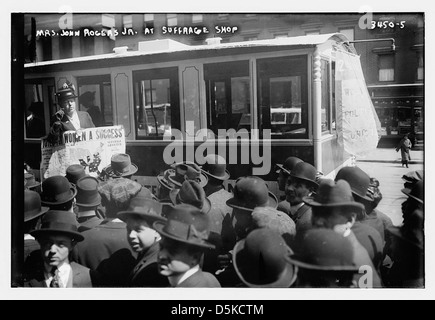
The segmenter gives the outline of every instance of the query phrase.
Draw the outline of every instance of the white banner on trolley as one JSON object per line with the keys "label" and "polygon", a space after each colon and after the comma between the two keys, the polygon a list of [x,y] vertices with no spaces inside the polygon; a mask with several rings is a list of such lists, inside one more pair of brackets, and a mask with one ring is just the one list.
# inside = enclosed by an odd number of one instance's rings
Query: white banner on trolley
{"label": "white banner on trolley", "polygon": [[56,175],[60,175],[65,176],[67,167],[73,164],[80,164],[84,167],[86,174],[97,177],[101,172],[104,167],[110,165],[112,155],[116,153],[125,153],[126,147],[124,130],[123,126],[112,126],[108,127],[100,127],[63,132],[62,142],[57,145],[50,144],[46,139],[41,139],[41,151],[42,155],[41,168],[41,176],[44,179]]}
{"label": "white banner on trolley", "polygon": [[336,69],[335,73],[336,95],[336,108],[337,122],[336,126],[338,134],[338,142],[344,146],[344,150],[351,155],[360,156],[364,156],[369,152],[376,148],[380,137],[379,133],[380,127],[380,122],[369,95],[360,62],[359,56],[346,53],[339,50],[336,53]]}

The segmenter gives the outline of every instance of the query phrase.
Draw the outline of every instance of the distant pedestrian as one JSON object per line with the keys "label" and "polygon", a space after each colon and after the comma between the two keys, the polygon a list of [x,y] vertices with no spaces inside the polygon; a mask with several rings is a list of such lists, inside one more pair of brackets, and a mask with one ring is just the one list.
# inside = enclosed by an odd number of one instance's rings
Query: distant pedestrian
{"label": "distant pedestrian", "polygon": [[401,151],[402,167],[406,165],[407,169],[408,168],[409,160],[411,160],[410,153],[410,149],[411,151],[412,144],[409,138],[409,134],[405,134],[403,138],[401,140],[396,148],[397,153],[399,150]]}

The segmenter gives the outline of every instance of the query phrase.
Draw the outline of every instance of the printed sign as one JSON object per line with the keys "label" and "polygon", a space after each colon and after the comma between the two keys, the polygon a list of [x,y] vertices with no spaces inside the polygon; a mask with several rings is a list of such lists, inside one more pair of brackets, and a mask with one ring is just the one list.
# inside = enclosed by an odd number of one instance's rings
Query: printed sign
{"label": "printed sign", "polygon": [[337,122],[338,142],[344,146],[344,150],[351,155],[362,156],[366,155],[371,150],[376,149],[380,136],[378,132],[380,129],[380,122],[369,95],[366,85],[361,66],[359,56],[352,55],[341,51],[337,51],[336,58],[336,96]]}
{"label": "printed sign", "polygon": [[62,142],[57,145],[50,144],[46,139],[41,139],[41,151],[42,155],[41,170],[43,179],[56,175],[61,175],[65,176],[67,167],[73,164],[80,164],[84,167],[86,174],[97,177],[100,174],[103,168],[109,165],[113,154],[118,153],[125,153],[126,147],[124,130],[123,126],[111,126],[109,127],[101,127],[77,130],[78,131],[67,131],[63,133]]}

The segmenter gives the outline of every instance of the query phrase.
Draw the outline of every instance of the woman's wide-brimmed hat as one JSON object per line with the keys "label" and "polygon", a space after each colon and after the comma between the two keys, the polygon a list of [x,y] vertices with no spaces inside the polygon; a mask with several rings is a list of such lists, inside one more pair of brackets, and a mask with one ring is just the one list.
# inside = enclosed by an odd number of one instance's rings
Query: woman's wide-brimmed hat
{"label": "woman's wide-brimmed hat", "polygon": [[138,167],[132,163],[129,155],[122,153],[118,153],[111,156],[111,164],[103,169],[108,176],[113,178],[130,176],[138,171]]}
{"label": "woman's wide-brimmed hat", "polygon": [[353,197],[352,192],[350,186],[348,182],[344,180],[339,180],[335,182],[330,179],[322,179],[316,194],[313,196],[308,196],[303,198],[303,201],[307,204],[313,207],[323,207],[327,208],[340,207],[346,207],[351,209],[358,213],[364,209],[364,205],[355,201]]}
{"label": "woman's wide-brimmed hat", "polygon": [[77,222],[76,217],[74,213],[68,211],[56,210],[48,210],[44,215],[42,219],[40,228],[36,230],[31,231],[30,234],[36,238],[40,237],[47,234],[58,233],[66,234],[76,241],[79,242],[84,240],[84,236],[78,232],[77,226]]}
{"label": "woman's wide-brimmed hat", "polygon": [[274,230],[267,228],[262,228],[251,231],[246,238],[236,243],[233,252],[233,262],[235,271],[244,284],[249,287],[264,288],[288,288],[295,282],[297,273],[297,267],[289,263],[287,259],[294,252],[286,244],[283,238]]}
{"label": "woman's wide-brimmed hat", "polygon": [[58,175],[47,178],[42,184],[41,201],[42,204],[48,206],[54,205],[63,204],[75,198],[77,191],[74,185],[69,182],[68,179],[63,176]]}
{"label": "woman's wide-brimmed hat", "polygon": [[224,181],[229,179],[230,178],[230,174],[226,168],[226,163],[225,159],[221,156],[213,154],[211,154],[205,157],[206,163],[202,166],[201,170],[208,176],[218,180]]}
{"label": "woman's wide-brimmed hat", "polygon": [[226,201],[226,204],[230,207],[244,210],[249,211],[253,211],[257,207],[264,207],[268,206],[274,208],[276,208],[278,204],[278,201],[275,195],[269,191],[267,186],[264,180],[258,177],[254,176],[249,176],[245,177],[242,177],[237,180],[233,190],[233,197]]}
{"label": "woman's wide-brimmed hat", "polygon": [[197,208],[191,205],[185,204],[181,204],[172,207],[168,207],[168,211],[166,213],[167,221],[158,221],[154,222],[153,227],[155,230],[163,236],[182,243],[205,249],[215,249],[214,245],[208,242],[208,239],[210,231],[210,220],[208,216],[204,214]]}
{"label": "woman's wide-brimmed hat", "polygon": [[77,96],[75,92],[75,86],[69,82],[65,82],[58,90],[56,94],[57,101],[60,103],[61,101],[69,99],[77,98]]}

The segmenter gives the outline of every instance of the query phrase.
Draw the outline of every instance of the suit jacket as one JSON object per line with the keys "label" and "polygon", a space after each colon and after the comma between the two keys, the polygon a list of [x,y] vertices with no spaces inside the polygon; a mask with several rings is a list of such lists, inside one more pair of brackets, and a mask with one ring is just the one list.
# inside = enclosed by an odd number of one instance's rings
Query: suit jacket
{"label": "suit jacket", "polygon": [[[72,274],[72,288],[83,288],[92,287],[92,283],[90,275],[90,269],[83,266],[74,262],[71,262]],[[35,277],[24,282],[24,287],[47,287],[44,277],[43,269],[39,269],[37,273],[35,273]]]}
{"label": "suit jacket", "polygon": [[221,287],[220,283],[218,281],[215,276],[210,273],[206,272],[201,271],[203,270],[199,270],[192,275],[176,286],[177,287],[182,287],[186,288],[191,287],[205,287],[212,288]]}
{"label": "suit jacket", "polygon": [[93,270],[98,271],[99,278],[92,279],[95,286],[111,286],[118,287],[127,285],[128,277],[135,264],[135,254],[132,250],[127,240],[126,231],[126,224],[123,222],[115,222],[106,219],[99,225],[92,229],[81,232],[85,239],[77,244],[73,253],[73,260]]}
{"label": "suit jacket", "polygon": [[157,260],[157,256],[159,251],[159,245],[157,241],[153,246],[152,246],[143,254],[139,255],[136,265],[131,272],[129,276],[129,287],[169,287],[170,285],[167,277],[160,274],[158,270]]}

